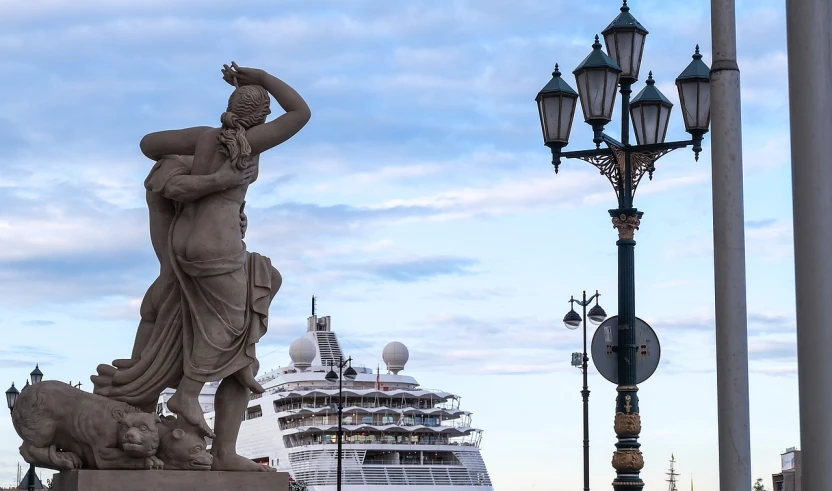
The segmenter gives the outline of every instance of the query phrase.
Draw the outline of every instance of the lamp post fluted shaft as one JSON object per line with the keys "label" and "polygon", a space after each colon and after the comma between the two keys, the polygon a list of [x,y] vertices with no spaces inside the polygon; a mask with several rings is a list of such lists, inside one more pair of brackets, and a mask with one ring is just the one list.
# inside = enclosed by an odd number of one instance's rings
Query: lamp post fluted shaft
{"label": "lamp post fluted shaft", "polygon": [[[644,88],[631,100],[632,85],[637,82],[647,30],[630,14],[628,4],[624,0],[619,14],[602,33],[610,55],[604,54],[598,35],[592,46],[593,50],[573,72],[578,88],[577,92],[564,81],[557,65],[550,81],[538,94],[536,99],[545,143],[551,150],[556,173],[562,158],[581,159],[595,166],[610,182],[617,196],[617,208],[609,210],[613,227],[618,231],[617,250],[618,310],[617,345],[612,347],[617,357],[617,393],[614,426],[617,438],[612,460],[616,475],[613,485],[615,491],[642,491],[644,484],[639,475],[644,463],[638,439],[641,431],[638,392],[636,335],[634,234],[639,228],[643,214],[633,206],[635,192],[644,174],[652,179],[656,161],[672,150],[692,146],[696,159],[702,150],[701,143],[710,123],[710,70],[703,62],[697,46],[689,66],[675,79],[686,130],[691,136],[690,140],[665,142],[672,104],[656,87],[650,71]],[[585,122],[592,127],[595,149],[563,152],[568,143],[576,106],[580,100]],[[621,95],[621,131],[618,141],[602,132],[611,119],[615,104],[616,87]],[[631,117],[637,145],[630,144]]]}
{"label": "lamp post fluted shaft", "polygon": [[337,480],[336,485],[337,491],[341,491],[342,487],[342,442],[343,436],[342,423],[343,415],[342,392],[343,387],[342,383],[343,379],[343,360],[339,356],[339,376],[338,380],[339,384],[338,399],[338,407],[337,405],[338,415],[337,442]]}
{"label": "lamp post fluted shaft", "polygon": [[589,358],[587,352],[587,303],[586,291],[584,291],[582,303],[583,311],[583,332],[582,375],[583,383],[581,392],[583,405],[583,453],[584,491],[590,491],[589,454],[589,420],[588,401],[590,392],[588,388],[588,380],[587,367]]}

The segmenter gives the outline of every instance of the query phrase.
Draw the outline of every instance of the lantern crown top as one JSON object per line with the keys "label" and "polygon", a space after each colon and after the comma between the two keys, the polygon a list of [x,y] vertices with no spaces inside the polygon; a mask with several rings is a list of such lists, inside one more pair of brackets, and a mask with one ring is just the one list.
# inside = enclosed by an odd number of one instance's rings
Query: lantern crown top
{"label": "lantern crown top", "polygon": [[644,34],[648,34],[648,31],[629,13],[630,9],[626,0],[624,0],[622,7],[620,9],[620,14],[602,31],[602,35],[605,35],[611,31],[618,29],[634,29],[640,31]]}
{"label": "lantern crown top", "polygon": [[538,94],[538,99],[544,95],[560,93],[576,97],[578,96],[577,92],[571,88],[561,76],[558,64],[556,64],[553,72],[552,73],[552,78]]}
{"label": "lantern crown top", "polygon": [[687,80],[700,80],[705,81],[709,80],[709,76],[710,70],[706,64],[702,60],[702,56],[699,50],[699,45],[697,44],[695,48],[695,52],[692,56],[692,61],[677,78],[676,81]]}
{"label": "lantern crown top", "polygon": [[655,87],[655,81],[652,77],[652,71],[650,71],[646,82],[647,86],[642,89],[631,101],[631,106],[638,105],[642,103],[661,103],[670,106],[674,105]]}
{"label": "lantern crown top", "polygon": [[623,71],[615,61],[602,51],[602,46],[599,40],[599,36],[595,35],[595,40],[592,46],[593,50],[581,63],[573,72],[576,75],[586,69],[597,68],[604,68],[619,73]]}

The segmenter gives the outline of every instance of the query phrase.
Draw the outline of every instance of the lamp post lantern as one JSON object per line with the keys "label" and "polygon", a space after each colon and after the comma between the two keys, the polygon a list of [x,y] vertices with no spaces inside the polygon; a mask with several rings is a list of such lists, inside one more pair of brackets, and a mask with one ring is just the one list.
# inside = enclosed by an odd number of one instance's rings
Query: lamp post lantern
{"label": "lamp post lantern", "polygon": [[[576,300],[572,296],[569,301],[571,310],[564,316],[564,323],[568,329],[574,330],[583,323],[583,353],[572,353],[572,365],[581,369],[583,377],[582,397],[583,403],[583,453],[584,491],[589,491],[590,487],[589,480],[589,424],[588,401],[589,395],[587,369],[589,358],[587,352],[587,319],[595,325],[601,324],[606,318],[606,311],[597,303],[600,296],[598,291],[588,299],[585,290],[581,300]],[[574,309],[575,302],[583,308],[583,316],[577,313]],[[587,307],[594,299],[596,303],[587,314]]]}
{"label": "lamp post lantern", "polygon": [[[352,381],[357,377],[357,372],[351,366],[352,359],[350,357],[345,360],[339,357],[337,363],[331,360],[329,365],[330,370],[325,377],[325,380],[330,383],[338,382],[338,396],[337,415],[338,419],[337,434],[337,471],[336,490],[341,491],[342,487],[342,446],[343,432],[342,428],[343,408],[342,400],[343,380],[345,378]],[[332,367],[337,364],[338,370],[337,374]]]}
{"label": "lamp post lantern", "polygon": [[[21,392],[24,391],[32,385],[42,382],[43,374],[40,370],[37,364],[35,368],[30,374],[31,385],[29,384],[29,380],[27,380],[22,390],[18,391],[13,382],[10,388],[6,392],[7,406],[12,414],[14,407]],[[27,487],[28,491],[34,491],[36,484],[35,465],[30,463],[29,470],[27,474],[28,478]]]}
{"label": "lamp post lantern", "polygon": [[[544,143],[551,149],[554,168],[557,173],[562,158],[583,160],[593,165],[610,181],[617,198],[617,208],[609,210],[613,226],[618,233],[618,345],[614,348],[618,358],[618,375],[615,423],[617,441],[612,463],[618,474],[612,484],[616,491],[642,491],[644,484],[639,474],[644,465],[638,438],[641,428],[636,379],[635,313],[634,234],[639,228],[643,213],[633,206],[634,193],[645,173],[652,179],[656,160],[676,149],[692,146],[696,160],[701,150],[701,142],[708,129],[710,114],[709,69],[702,61],[697,48],[689,65],[676,80],[686,129],[692,138],[687,140],[664,142],[672,106],[655,85],[652,72],[648,78],[646,86],[631,102],[630,97],[633,84],[637,82],[647,30],[631,15],[625,0],[618,16],[602,33],[609,53],[604,55],[597,35],[592,51],[575,70],[577,89],[585,120],[593,129],[594,149],[563,152],[568,143],[568,136],[553,145],[544,132]],[[620,93],[621,131],[619,141],[602,132],[604,127],[612,118],[616,87]],[[573,116],[562,106],[557,120],[561,122]],[[632,118],[637,144],[630,144],[630,122]],[[561,93],[567,93],[567,86],[561,86]],[[537,99],[546,98],[542,90]],[[544,114],[551,121],[556,116]],[[542,105],[538,104],[543,122]]]}

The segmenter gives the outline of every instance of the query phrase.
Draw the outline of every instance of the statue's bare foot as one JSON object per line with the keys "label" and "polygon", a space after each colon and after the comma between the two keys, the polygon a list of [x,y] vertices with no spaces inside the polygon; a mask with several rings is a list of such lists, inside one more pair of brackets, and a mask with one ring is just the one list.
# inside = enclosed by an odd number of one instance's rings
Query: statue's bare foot
{"label": "statue's bare foot", "polygon": [[214,456],[211,468],[212,471],[233,471],[256,472],[264,472],[275,471],[275,469],[270,467],[259,464],[251,460],[234,453],[224,454],[218,452]]}
{"label": "statue's bare foot", "polygon": [[265,392],[265,390],[262,385],[258,383],[252,372],[250,368],[246,367],[236,372],[234,375],[238,382],[255,394],[261,394]]}
{"label": "statue's bare foot", "polygon": [[202,408],[196,399],[188,398],[183,397],[178,390],[167,403],[168,409],[179,417],[184,419],[190,425],[197,428],[202,434],[211,438],[215,438],[215,434],[208,425],[203,416]]}

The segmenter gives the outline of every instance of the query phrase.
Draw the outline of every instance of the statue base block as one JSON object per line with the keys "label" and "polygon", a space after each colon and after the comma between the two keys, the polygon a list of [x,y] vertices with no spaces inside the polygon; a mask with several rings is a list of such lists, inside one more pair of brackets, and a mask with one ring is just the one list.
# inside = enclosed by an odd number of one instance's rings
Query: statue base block
{"label": "statue base block", "polygon": [[71,470],[54,474],[52,487],[54,491],[262,491],[288,491],[288,473],[280,472],[226,472],[218,471],[134,470]]}

